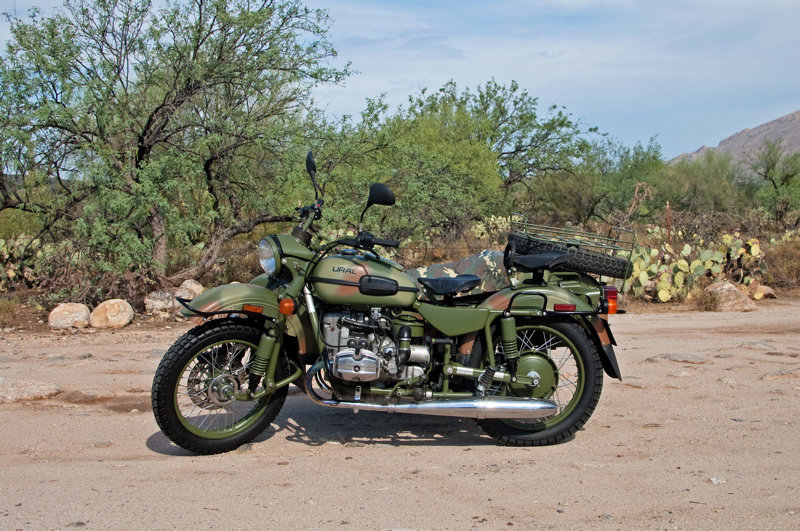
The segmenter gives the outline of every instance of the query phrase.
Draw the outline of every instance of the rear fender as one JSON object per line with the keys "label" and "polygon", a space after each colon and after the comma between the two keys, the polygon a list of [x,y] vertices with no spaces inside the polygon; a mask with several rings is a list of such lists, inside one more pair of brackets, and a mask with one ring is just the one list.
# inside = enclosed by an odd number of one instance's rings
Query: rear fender
{"label": "rear fender", "polygon": [[599,315],[583,317],[584,325],[599,351],[602,365],[605,371],[610,377],[622,380],[621,374],[613,347],[616,343],[611,332],[606,318]]}
{"label": "rear fender", "polygon": [[[527,286],[523,288],[508,288],[500,291],[490,297],[482,303],[480,307],[488,307],[494,310],[505,310],[513,297],[512,314],[518,315],[522,311],[529,310],[534,314],[546,310],[549,317],[560,314],[555,309],[556,304],[575,305],[575,312],[596,312],[588,296],[583,297],[567,289],[550,285],[546,286]],[[615,343],[606,319],[597,314],[591,315],[574,315],[574,319],[583,325],[598,350],[604,370],[611,378],[622,379],[613,347]],[[513,296],[520,291],[536,293]],[[492,320],[497,318],[500,314],[494,314]],[[565,317],[570,313],[564,312]]]}
{"label": "rear fender", "polygon": [[544,285],[542,286],[525,286],[517,288],[506,288],[494,294],[485,300],[479,307],[495,310],[507,310],[509,303],[513,302],[511,308],[512,312],[527,311],[554,312],[556,304],[573,305],[577,311],[593,311],[589,299],[581,297],[566,289],[556,286]]}

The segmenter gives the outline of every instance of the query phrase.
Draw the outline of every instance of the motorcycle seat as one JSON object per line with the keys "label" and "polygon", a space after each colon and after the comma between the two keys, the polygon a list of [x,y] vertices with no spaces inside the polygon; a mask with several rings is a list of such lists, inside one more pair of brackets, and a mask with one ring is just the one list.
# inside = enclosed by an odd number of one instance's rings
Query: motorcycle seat
{"label": "motorcycle seat", "polygon": [[417,279],[420,284],[431,291],[433,294],[443,296],[454,296],[459,293],[470,290],[480,285],[481,279],[477,275],[465,274],[454,277],[443,277],[433,278],[421,277]]}

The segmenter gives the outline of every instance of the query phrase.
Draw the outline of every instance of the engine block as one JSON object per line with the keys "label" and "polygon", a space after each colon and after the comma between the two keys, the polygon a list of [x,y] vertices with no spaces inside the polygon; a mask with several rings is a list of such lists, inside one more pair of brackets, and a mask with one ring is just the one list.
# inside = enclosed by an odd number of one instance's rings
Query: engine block
{"label": "engine block", "polygon": [[424,374],[425,368],[430,360],[429,348],[424,345],[412,345],[408,354],[400,364],[397,354],[398,347],[392,336],[393,332],[392,320],[380,313],[379,309],[373,309],[369,312],[354,312],[344,311],[328,312],[324,314],[321,321],[322,335],[332,361],[332,371],[334,376],[343,380],[353,382],[387,382],[410,378]]}
{"label": "engine block", "polygon": [[357,351],[354,349],[345,349],[335,354],[333,361],[333,371],[337,377],[348,381],[359,382],[369,382],[379,380],[381,376],[383,360],[370,351],[363,349]]}

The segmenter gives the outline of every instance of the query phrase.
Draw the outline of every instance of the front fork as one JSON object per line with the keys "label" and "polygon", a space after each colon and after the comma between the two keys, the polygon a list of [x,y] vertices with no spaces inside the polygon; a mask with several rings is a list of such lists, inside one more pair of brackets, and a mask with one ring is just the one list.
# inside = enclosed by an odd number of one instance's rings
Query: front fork
{"label": "front fork", "polygon": [[[261,337],[259,344],[254,354],[254,361],[250,368],[249,382],[248,383],[249,395],[252,400],[256,395],[256,390],[260,380],[263,378],[263,384],[264,390],[272,391],[275,387],[274,376],[278,361],[282,342],[280,341],[283,329],[280,322],[277,327],[268,329]],[[284,321],[283,317],[279,320]]]}
{"label": "front fork", "polygon": [[[254,353],[254,360],[249,371],[248,391],[234,395],[237,400],[256,400],[272,393],[276,390],[289,384],[302,374],[302,370],[297,366],[291,375],[276,382],[274,378],[281,352],[283,331],[286,325],[286,318],[282,314],[276,322],[276,326],[267,328],[262,335],[257,348]],[[259,382],[263,383],[262,389],[257,391]]]}

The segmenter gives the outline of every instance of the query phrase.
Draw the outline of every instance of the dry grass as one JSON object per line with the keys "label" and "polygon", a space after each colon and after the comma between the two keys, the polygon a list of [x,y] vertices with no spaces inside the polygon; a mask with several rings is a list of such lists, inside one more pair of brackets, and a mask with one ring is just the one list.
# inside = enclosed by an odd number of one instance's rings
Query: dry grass
{"label": "dry grass", "polygon": [[21,305],[16,298],[0,298],[0,328],[4,328],[12,325],[15,321],[15,317],[19,312],[19,308]]}
{"label": "dry grass", "polygon": [[720,306],[719,298],[717,294],[701,288],[694,289],[685,300],[693,310],[702,311],[718,311]]}
{"label": "dry grass", "polygon": [[773,282],[778,286],[783,287],[800,286],[800,239],[792,239],[792,240],[776,242],[772,247],[767,250],[766,259]]}

